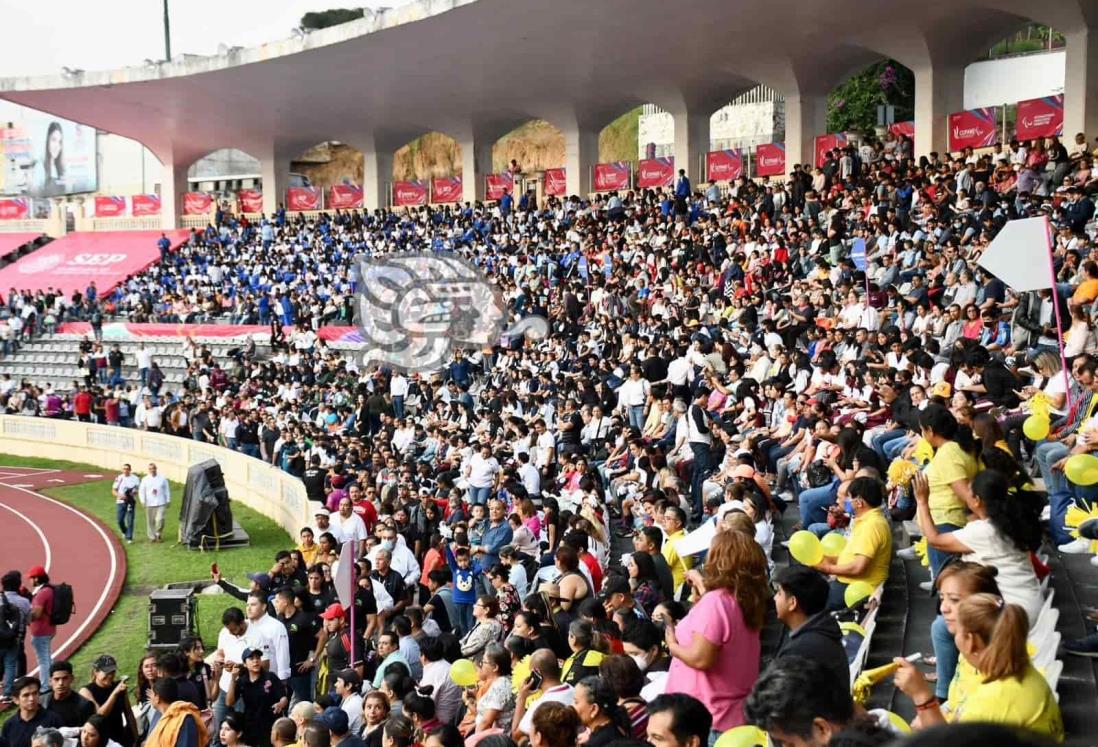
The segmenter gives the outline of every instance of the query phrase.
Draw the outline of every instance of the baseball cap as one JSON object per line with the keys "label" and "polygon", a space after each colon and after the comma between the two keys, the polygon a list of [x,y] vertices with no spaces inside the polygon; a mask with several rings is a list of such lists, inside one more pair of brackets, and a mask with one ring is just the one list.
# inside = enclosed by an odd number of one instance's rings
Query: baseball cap
{"label": "baseball cap", "polygon": [[335,706],[330,706],[325,709],[321,715],[314,720],[331,731],[336,734],[346,734],[349,730],[349,719],[347,714],[342,708]]}
{"label": "baseball cap", "polygon": [[28,578],[35,578],[47,576],[47,573],[43,566],[39,565],[31,568],[26,574]]}
{"label": "baseball cap", "polygon": [[98,671],[105,673],[113,673],[117,671],[117,663],[114,657],[104,654],[96,658],[93,663],[93,668]]}
{"label": "baseball cap", "polygon": [[242,661],[245,661],[256,656],[262,657],[262,649],[258,648],[246,647],[243,652],[241,657]]}
{"label": "baseball cap", "polygon": [[323,506],[318,507],[314,512],[314,516],[318,516],[321,515],[326,516],[330,516],[331,512],[327,508]]}
{"label": "baseball cap", "polygon": [[951,396],[951,387],[948,381],[940,381],[932,388],[932,396],[947,398]]}
{"label": "baseball cap", "polygon": [[326,608],[324,612],[320,616],[321,618],[327,620],[339,618],[343,618],[345,615],[344,607],[338,603],[333,603]]}
{"label": "baseball cap", "polygon": [[256,573],[250,573],[246,575],[250,580],[254,582],[263,590],[267,590],[270,585],[270,577],[265,573],[260,572]]}

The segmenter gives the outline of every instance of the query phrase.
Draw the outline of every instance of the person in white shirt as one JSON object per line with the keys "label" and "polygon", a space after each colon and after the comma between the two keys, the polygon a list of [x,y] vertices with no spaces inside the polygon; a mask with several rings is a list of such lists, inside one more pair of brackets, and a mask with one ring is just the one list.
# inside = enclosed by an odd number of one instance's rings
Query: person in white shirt
{"label": "person in white shirt", "polygon": [[450,723],[457,713],[461,705],[461,690],[450,677],[450,663],[443,658],[443,645],[439,639],[429,637],[420,642],[420,659],[422,666],[422,675],[419,682],[421,687],[432,686],[431,697],[435,702],[436,717],[444,723]]}
{"label": "person in white shirt", "polygon": [[468,484],[468,500],[471,505],[486,504],[496,483],[498,475],[501,469],[499,462],[492,455],[491,446],[484,445],[468,461],[465,468],[465,474]]}
{"label": "person in white shirt", "polygon": [[[353,510],[352,503],[349,497],[344,497],[340,500],[338,512],[329,516],[331,531],[342,542],[353,540],[364,543],[368,535],[365,523]],[[360,548],[364,548],[364,544],[360,544]]]}
{"label": "person in white shirt", "polygon": [[555,459],[556,451],[555,439],[552,434],[548,430],[545,421],[539,419],[535,424],[535,430],[537,434],[536,442],[536,446],[534,450],[535,466],[544,473]]}
{"label": "person in white shirt", "polygon": [[136,359],[142,386],[146,386],[148,374],[151,368],[152,354],[146,348],[142,342],[136,354]]}
{"label": "person in white shirt", "polygon": [[383,551],[388,551],[390,555],[390,567],[403,578],[405,582],[413,589],[417,587],[421,570],[420,566],[414,554],[407,546],[403,535],[399,535],[393,527],[388,525],[382,525],[376,528],[380,542],[370,551],[369,558],[372,567],[376,567],[377,555]]}
{"label": "person in white shirt", "polygon": [[643,430],[645,409],[650,392],[649,382],[643,378],[641,367],[633,366],[630,372],[630,377],[618,388],[618,409],[627,415],[630,426],[639,430]]}
{"label": "person in white shirt", "polygon": [[[208,661],[216,672],[220,672],[218,683],[222,694],[213,705],[215,722],[220,722],[229,709],[224,703],[224,694],[228,692],[231,681],[236,674],[235,670],[243,665],[243,653],[246,648],[254,648],[264,652],[260,637],[250,630],[243,613],[238,607],[229,607],[222,614],[223,627],[218,635],[217,648]],[[262,658],[268,658],[265,651]]]}
{"label": "person in white shirt", "polygon": [[170,486],[168,480],[157,473],[157,466],[151,462],[148,466],[149,473],[141,479],[138,490],[138,498],[146,513],[146,524],[148,537],[151,542],[160,542],[164,524],[166,508],[170,502]]}
{"label": "person in white shirt", "polygon": [[541,476],[537,468],[530,463],[530,457],[528,453],[520,453],[517,458],[520,464],[518,471],[518,475],[521,480],[524,487],[531,498],[536,498],[540,496],[541,490]]}
{"label": "person in white shirt", "polygon": [[349,723],[349,733],[357,733],[361,730],[364,720],[364,714],[363,710],[364,702],[363,697],[360,693],[362,682],[357,672],[352,669],[345,669],[338,673],[335,682],[335,694],[341,698],[339,706],[347,715]]}
{"label": "person in white shirt", "polygon": [[394,418],[401,419],[405,418],[404,403],[409,390],[409,382],[400,372],[394,372],[390,380],[389,391],[393,404]]}
{"label": "person in white shirt", "polygon": [[162,409],[158,403],[158,398],[146,396],[143,401],[144,407],[141,415],[140,424],[146,430],[156,432],[160,430],[162,422]]}
{"label": "person in white shirt", "polygon": [[254,639],[259,641],[265,659],[269,660],[269,671],[285,683],[289,680],[291,674],[288,635],[285,625],[275,618],[267,614],[267,604],[266,595],[261,593],[250,593],[246,605],[246,612],[248,619],[248,631]]}
{"label": "person in white shirt", "polygon": [[120,531],[128,543],[132,543],[133,537],[136,499],[141,480],[132,471],[131,465],[127,463],[122,465],[122,473],[116,477],[112,486],[112,490],[116,503],[116,520]]}
{"label": "person in white shirt", "polygon": [[543,703],[556,702],[571,707],[574,702],[574,690],[572,686],[561,682],[561,667],[555,655],[550,649],[539,649],[530,655],[530,670],[541,675],[542,683],[539,690],[541,694],[526,711],[525,705],[527,698],[531,693],[529,680],[524,680],[519,689],[512,725],[512,738],[516,740],[528,739],[533,733],[533,715]]}

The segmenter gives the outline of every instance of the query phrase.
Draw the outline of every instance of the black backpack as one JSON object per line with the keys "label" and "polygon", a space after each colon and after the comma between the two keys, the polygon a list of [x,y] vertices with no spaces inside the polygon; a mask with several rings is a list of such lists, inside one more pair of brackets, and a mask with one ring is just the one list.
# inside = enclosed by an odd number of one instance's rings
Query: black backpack
{"label": "black backpack", "polygon": [[55,626],[62,625],[68,623],[75,609],[73,593],[72,587],[68,583],[50,584],[54,594],[53,607],[50,616],[50,623]]}
{"label": "black backpack", "polygon": [[20,631],[20,614],[19,609],[9,602],[5,592],[0,591],[0,649],[5,649],[17,645]]}

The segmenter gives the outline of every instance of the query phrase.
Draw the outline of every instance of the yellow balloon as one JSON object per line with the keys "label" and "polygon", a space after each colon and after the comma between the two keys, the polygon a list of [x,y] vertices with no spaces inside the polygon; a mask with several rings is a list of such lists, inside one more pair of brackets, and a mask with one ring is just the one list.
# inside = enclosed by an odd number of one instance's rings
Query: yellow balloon
{"label": "yellow balloon", "polygon": [[766,747],[767,741],[767,734],[761,729],[752,725],[745,725],[725,731],[715,742],[715,747]]}
{"label": "yellow balloon", "polygon": [[1064,466],[1064,472],[1069,481],[1077,485],[1085,486],[1098,483],[1098,457],[1090,454],[1077,454],[1068,458]]}
{"label": "yellow balloon", "polygon": [[823,558],[823,550],[819,538],[811,532],[806,530],[801,530],[794,533],[789,539],[789,550],[792,557],[800,563],[807,566],[814,566],[820,563]]}
{"label": "yellow balloon", "polygon": [[886,716],[891,724],[899,734],[909,735],[913,732],[908,722],[894,712],[886,711]]}
{"label": "yellow balloon", "polygon": [[873,594],[875,589],[872,585],[864,581],[856,581],[848,585],[844,593],[844,600],[848,607],[853,607]]}
{"label": "yellow balloon", "polygon": [[823,553],[826,557],[837,557],[845,547],[848,539],[842,534],[838,532],[832,532],[824,536],[821,542]]}
{"label": "yellow balloon", "polygon": [[478,683],[478,678],[476,666],[473,662],[467,659],[458,659],[451,665],[450,676],[453,682],[461,687],[468,687]]}
{"label": "yellow balloon", "polygon": [[1048,436],[1050,429],[1050,422],[1048,417],[1037,414],[1028,416],[1023,423],[1023,431],[1026,437],[1035,442],[1042,440]]}

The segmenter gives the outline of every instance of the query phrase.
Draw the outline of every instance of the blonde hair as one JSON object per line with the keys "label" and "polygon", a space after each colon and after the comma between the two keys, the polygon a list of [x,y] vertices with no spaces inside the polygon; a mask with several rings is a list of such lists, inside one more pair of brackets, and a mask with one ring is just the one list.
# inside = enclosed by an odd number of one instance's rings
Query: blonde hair
{"label": "blonde hair", "polygon": [[1030,663],[1026,642],[1029,627],[1027,614],[1022,606],[1004,603],[1001,597],[986,593],[972,594],[959,603],[957,613],[958,624],[963,631],[980,639],[983,647],[975,657],[977,668],[984,678],[983,682],[991,682],[1012,677],[1021,680]]}
{"label": "blonde hair", "polygon": [[746,513],[739,511],[731,511],[721,520],[727,530],[736,531],[740,532],[754,539],[755,535],[755,527],[754,523]]}

